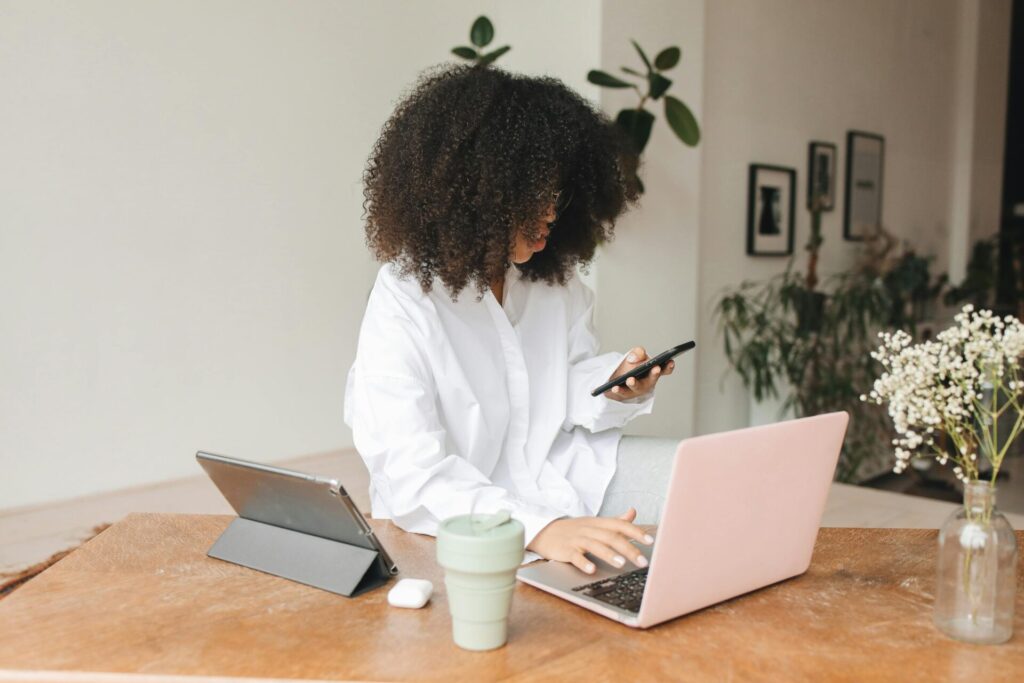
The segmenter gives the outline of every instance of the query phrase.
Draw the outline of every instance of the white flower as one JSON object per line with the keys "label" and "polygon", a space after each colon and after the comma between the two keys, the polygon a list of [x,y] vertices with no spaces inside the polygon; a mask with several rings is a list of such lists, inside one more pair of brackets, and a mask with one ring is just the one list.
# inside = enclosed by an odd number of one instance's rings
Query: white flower
{"label": "white flower", "polygon": [[961,546],[965,549],[977,550],[985,547],[987,539],[987,535],[984,529],[973,523],[968,523],[962,528],[959,538]]}
{"label": "white flower", "polygon": [[[976,311],[968,304],[955,317],[956,324],[936,335],[935,339],[915,344],[909,334],[901,330],[878,333],[882,344],[870,355],[880,363],[884,371],[874,382],[870,392],[860,398],[881,405],[886,404],[898,437],[893,440],[896,460],[894,471],[902,471],[910,460],[924,453],[934,455],[942,465],[950,458],[936,441],[936,432],[945,432],[956,445],[956,458],[968,471],[958,465],[953,471],[963,482],[977,476],[976,464],[978,457],[972,444],[985,443],[979,431],[991,429],[994,402],[1006,407],[1011,402],[1014,408],[1022,402],[1020,392],[1024,391],[1020,363],[1024,350],[1024,325],[1012,315],[999,319],[987,310]],[[1021,433],[1018,429],[1009,434],[997,434],[1003,445]]]}

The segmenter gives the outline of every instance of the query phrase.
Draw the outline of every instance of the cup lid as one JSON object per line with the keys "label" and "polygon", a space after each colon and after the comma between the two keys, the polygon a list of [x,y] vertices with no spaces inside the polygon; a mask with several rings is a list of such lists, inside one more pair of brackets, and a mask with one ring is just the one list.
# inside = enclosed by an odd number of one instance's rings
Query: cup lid
{"label": "cup lid", "polygon": [[524,532],[524,528],[521,522],[512,518],[508,511],[503,510],[496,513],[481,513],[460,515],[446,519],[440,524],[438,536],[445,535],[459,537],[466,540],[477,539],[484,541],[498,541],[520,537]]}

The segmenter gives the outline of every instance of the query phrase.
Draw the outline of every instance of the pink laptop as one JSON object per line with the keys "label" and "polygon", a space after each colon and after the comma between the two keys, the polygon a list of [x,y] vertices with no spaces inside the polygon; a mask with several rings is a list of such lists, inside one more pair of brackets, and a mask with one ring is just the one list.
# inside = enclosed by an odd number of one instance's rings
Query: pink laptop
{"label": "pink laptop", "polygon": [[595,558],[596,573],[588,575],[565,562],[539,561],[518,570],[519,580],[632,627],[646,628],[800,574],[807,571],[849,419],[847,412],[838,412],[683,440],[677,447],[662,515],[653,547],[636,544],[650,560],[647,569],[617,568]]}

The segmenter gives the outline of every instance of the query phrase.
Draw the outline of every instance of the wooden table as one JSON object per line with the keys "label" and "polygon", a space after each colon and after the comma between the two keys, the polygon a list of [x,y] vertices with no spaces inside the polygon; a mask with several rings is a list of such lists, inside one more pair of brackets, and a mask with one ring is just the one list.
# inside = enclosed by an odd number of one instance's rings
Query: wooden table
{"label": "wooden table", "polygon": [[[175,675],[366,680],[635,680],[922,681],[1024,681],[1024,593],[1018,568],[1015,635],[1003,646],[971,646],[946,638],[931,625],[937,531],[901,529],[821,529],[808,573],[645,631],[632,630],[525,585],[517,586],[510,622],[510,640],[505,647],[486,653],[471,653],[453,646],[443,578],[434,560],[434,539],[403,532],[389,523],[373,521],[374,528],[406,576],[429,578],[436,585],[433,601],[421,611],[392,608],[386,604],[386,586],[352,600],[206,557],[205,552],[232,518],[227,516],[136,514],[121,521],[0,602],[0,680],[178,680]],[[71,672],[134,672],[130,677],[93,673],[72,676]]]}

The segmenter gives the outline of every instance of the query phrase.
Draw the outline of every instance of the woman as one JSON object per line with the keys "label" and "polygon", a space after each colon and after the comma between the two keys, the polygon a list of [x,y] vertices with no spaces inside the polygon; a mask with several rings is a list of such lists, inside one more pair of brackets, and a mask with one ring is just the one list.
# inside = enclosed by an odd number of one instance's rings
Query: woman
{"label": "woman", "polygon": [[569,561],[587,573],[595,571],[585,552],[616,565],[646,566],[646,558],[628,541],[653,542],[636,524],[632,507],[619,517],[597,516],[614,474],[622,426],[635,416],[651,412],[655,383],[674,369],[672,363],[595,398],[590,390],[646,360],[644,348],[600,355],[592,326],[593,294],[575,275],[576,266],[588,264],[599,242],[611,238],[615,219],[638,197],[624,169],[629,157],[622,137],[603,115],[555,79],[513,76],[495,67],[448,66],[429,70],[391,115],[372,151],[364,176],[367,244],[383,265],[370,295],[346,389],[345,416],[369,472],[373,517],[389,518],[406,530],[435,535],[439,521],[457,514],[507,509],[525,525],[527,549],[549,559]]}

